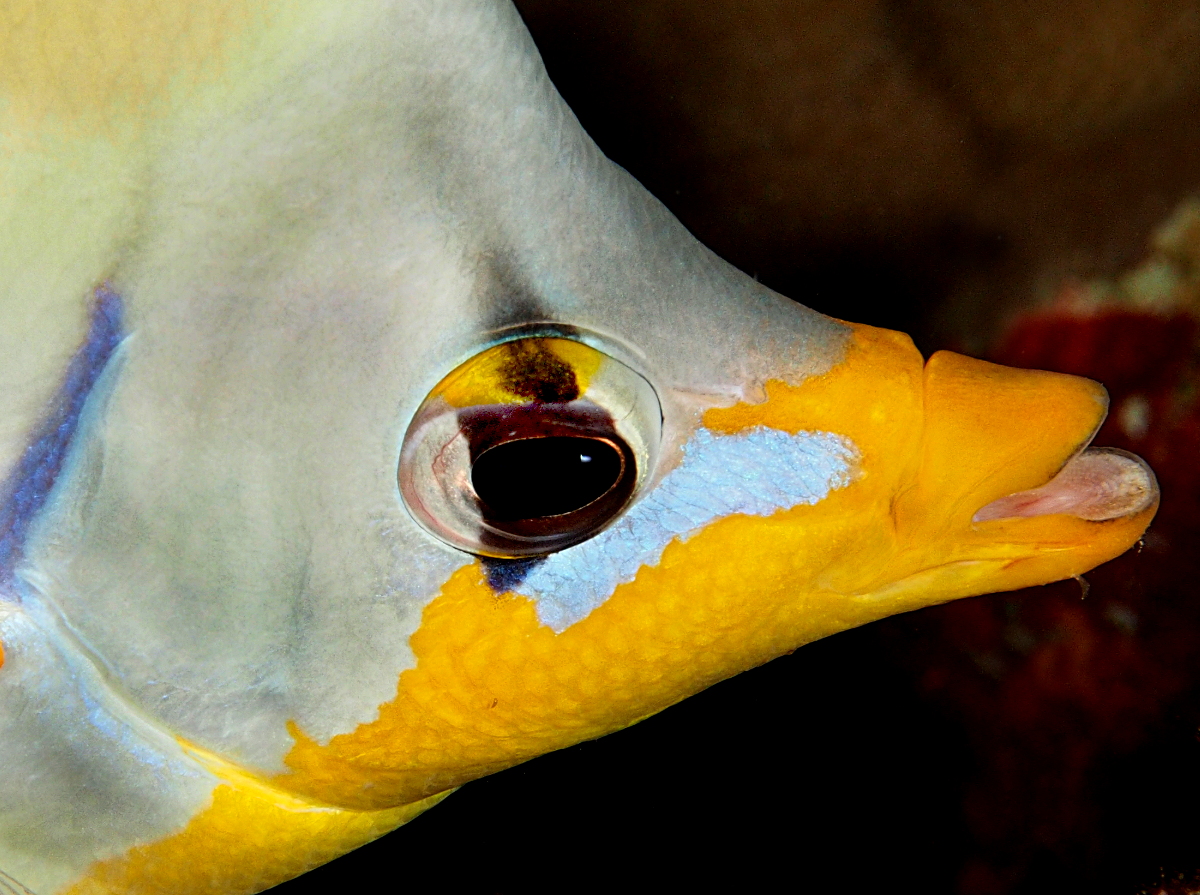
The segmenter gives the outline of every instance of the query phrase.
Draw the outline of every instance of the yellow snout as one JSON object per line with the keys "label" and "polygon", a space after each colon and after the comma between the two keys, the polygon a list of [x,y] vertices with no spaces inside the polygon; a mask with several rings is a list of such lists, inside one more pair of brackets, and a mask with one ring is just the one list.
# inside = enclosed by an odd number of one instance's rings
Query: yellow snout
{"label": "yellow snout", "polygon": [[879,605],[877,617],[965,596],[1029,586],[1077,575],[1124,552],[1141,536],[1158,506],[1158,491],[1152,472],[1138,459],[1113,453],[1083,452],[1106,415],[1107,395],[1099,384],[1073,376],[1008,368],[946,352],[937,353],[924,365],[907,336],[856,325],[854,344],[844,362],[825,376],[796,388],[769,385],[767,403],[709,412],[705,423],[729,431],[752,425],[828,429],[848,436],[862,452],[860,480],[825,503],[839,504],[837,518],[826,512],[827,542],[838,547],[810,580],[817,591]]}

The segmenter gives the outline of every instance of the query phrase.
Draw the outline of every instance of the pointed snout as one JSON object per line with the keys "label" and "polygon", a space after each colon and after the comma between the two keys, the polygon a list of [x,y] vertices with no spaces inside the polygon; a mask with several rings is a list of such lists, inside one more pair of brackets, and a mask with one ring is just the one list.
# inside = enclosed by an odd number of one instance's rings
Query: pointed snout
{"label": "pointed snout", "polygon": [[919,585],[931,595],[940,591],[946,598],[1040,584],[1078,575],[1125,552],[1141,537],[1157,509],[1160,494],[1153,473],[1141,459],[1124,452],[1088,448],[1107,413],[1108,395],[1099,383],[1069,375],[1009,368],[947,352],[938,352],[925,365],[923,435],[915,482],[898,496],[894,511],[900,554],[908,554],[915,570],[881,591],[890,592]]}
{"label": "pointed snout", "polygon": [[813,543],[837,543],[830,553],[796,557],[797,577],[810,579],[819,591],[866,601],[872,617],[962,597],[1035,585],[1079,575],[1127,550],[1140,539],[1158,507],[1158,489],[1149,467],[1132,455],[1087,448],[1107,413],[1107,394],[1101,385],[1079,377],[1005,367],[943,351],[924,361],[907,336],[855,325],[846,357],[828,372],[794,387],[767,384],[768,401],[707,413],[706,425],[728,432],[764,425],[789,431],[814,430],[836,433],[854,445],[859,461],[853,482],[814,510],[794,515],[794,524],[815,532]]}
{"label": "pointed snout", "polygon": [[1156,504],[1158,493],[1152,471],[1138,457],[1110,451],[1086,450],[1107,413],[1108,395],[1099,383],[1069,375],[1005,367],[947,352],[932,355],[924,370],[925,430],[917,488],[908,501],[913,512],[940,510],[952,524],[1065,514],[1096,523],[1138,516]]}

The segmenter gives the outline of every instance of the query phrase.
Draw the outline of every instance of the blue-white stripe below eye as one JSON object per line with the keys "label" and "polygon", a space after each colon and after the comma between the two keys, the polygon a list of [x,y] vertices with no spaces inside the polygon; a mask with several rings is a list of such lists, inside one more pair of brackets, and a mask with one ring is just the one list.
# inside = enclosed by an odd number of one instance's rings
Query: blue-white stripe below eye
{"label": "blue-white stripe below eye", "polygon": [[800,505],[813,505],[851,481],[858,454],[851,442],[841,436],[823,432],[788,433],[762,426],[733,435],[719,435],[702,428],[683,446],[683,461],[612,526],[589,541],[545,558],[512,591],[536,600],[539,620],[559,633],[582,619],[609,598],[619,584],[634,580],[641,567],[657,564],[667,544],[676,539],[683,541],[717,519],[733,515],[765,516]]}

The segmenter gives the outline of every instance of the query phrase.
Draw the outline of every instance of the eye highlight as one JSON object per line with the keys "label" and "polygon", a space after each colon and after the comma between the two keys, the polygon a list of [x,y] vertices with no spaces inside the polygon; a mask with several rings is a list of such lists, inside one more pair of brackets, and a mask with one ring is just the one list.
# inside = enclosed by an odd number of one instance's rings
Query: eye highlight
{"label": "eye highlight", "polygon": [[402,497],[415,519],[434,536],[457,548],[491,557],[530,557],[561,550],[595,535],[621,514],[654,466],[661,432],[661,408],[650,383],[626,365],[586,344],[568,338],[521,338],[489,348],[452,371],[428,396],[410,426],[401,451],[398,478]]}

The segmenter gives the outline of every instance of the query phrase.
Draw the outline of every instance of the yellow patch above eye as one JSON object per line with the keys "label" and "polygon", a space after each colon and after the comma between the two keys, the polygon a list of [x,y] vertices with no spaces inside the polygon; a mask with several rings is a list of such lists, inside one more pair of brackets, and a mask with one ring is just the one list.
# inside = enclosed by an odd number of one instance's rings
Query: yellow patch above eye
{"label": "yellow patch above eye", "polygon": [[440,397],[453,408],[493,404],[542,402],[547,403],[564,403],[583,396],[591,379],[606,360],[603,354],[580,342],[559,338],[526,338],[503,343],[480,353],[455,369],[433,391],[430,397]]}
{"label": "yellow patch above eye", "polygon": [[[674,541],[582,619],[558,632],[540,621],[534,599],[494,591],[477,562],[450,575],[409,641],[417,663],[399,675],[395,696],[370,720],[321,744],[292,722],[293,747],[284,760],[288,771],[263,782],[202,754],[197,756],[219,779],[213,802],[182,831],[98,866],[71,894],[249,892],[264,884],[251,856],[272,853],[271,881],[278,881],[405,821],[454,786],[549,751],[627,726],[709,685],[817,638],[902,611],[999,587],[1008,589],[1075,574],[1126,549],[1143,529],[1152,511],[1102,526],[1062,515],[973,526],[968,517],[953,531],[930,530],[950,518],[960,489],[942,484],[937,501],[920,489],[922,457],[943,442],[922,423],[940,418],[946,391],[969,404],[1012,394],[985,381],[973,394],[967,385],[989,372],[977,362],[942,357],[928,368],[905,337],[860,326],[842,364],[798,384],[769,383],[765,402],[707,411],[703,420],[710,431],[733,433],[765,426],[787,431],[835,431],[855,444],[865,464],[854,481],[812,504],[800,504],[768,516],[730,514]],[[1060,382],[1064,406],[1096,413],[1094,386]],[[1090,431],[1087,415],[1068,426],[1062,452]],[[992,438],[965,434],[961,454],[989,450]],[[497,376],[506,362],[530,363],[520,349],[488,360]],[[921,510],[914,523],[908,504],[915,499]],[[143,876],[159,888],[140,888]],[[923,390],[933,380],[933,399]]]}

